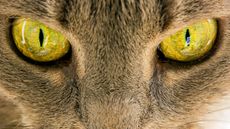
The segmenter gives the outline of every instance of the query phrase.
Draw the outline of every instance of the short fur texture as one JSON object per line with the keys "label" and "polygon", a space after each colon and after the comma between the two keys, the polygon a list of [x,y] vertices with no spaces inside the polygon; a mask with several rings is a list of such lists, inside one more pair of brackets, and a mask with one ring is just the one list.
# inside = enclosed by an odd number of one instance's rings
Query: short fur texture
{"label": "short fur texture", "polygon": [[[206,114],[210,113],[209,106],[221,100],[223,96],[230,94],[230,22],[230,2],[225,0],[106,0],[0,0],[0,93],[7,96],[7,100],[14,103],[20,111],[22,122],[17,125],[27,129],[86,129],[198,129],[203,128],[199,123]],[[12,24],[11,19],[16,17],[26,17],[38,20],[55,29],[67,36],[72,46],[72,50],[69,56],[53,63],[36,63],[25,58],[16,50],[11,37],[10,29]],[[187,25],[206,18],[217,18],[219,27],[215,48],[206,58],[198,62],[188,63],[169,62],[165,63],[158,60],[156,50],[161,40]]]}

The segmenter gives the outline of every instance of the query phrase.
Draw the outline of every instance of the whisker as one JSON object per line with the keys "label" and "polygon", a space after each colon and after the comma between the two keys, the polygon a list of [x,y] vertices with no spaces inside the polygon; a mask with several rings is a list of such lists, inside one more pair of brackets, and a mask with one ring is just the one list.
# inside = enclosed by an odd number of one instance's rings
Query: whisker
{"label": "whisker", "polygon": [[229,124],[230,126],[230,119],[229,121],[227,120],[218,120],[212,119],[214,120],[202,120],[192,121],[176,126],[167,126],[163,128],[172,129],[176,129],[188,126],[198,124],[202,124],[211,122],[214,123],[218,123]]}
{"label": "whisker", "polygon": [[207,112],[207,114],[215,113],[221,111],[230,110],[230,106],[228,107],[222,108],[215,110]]}

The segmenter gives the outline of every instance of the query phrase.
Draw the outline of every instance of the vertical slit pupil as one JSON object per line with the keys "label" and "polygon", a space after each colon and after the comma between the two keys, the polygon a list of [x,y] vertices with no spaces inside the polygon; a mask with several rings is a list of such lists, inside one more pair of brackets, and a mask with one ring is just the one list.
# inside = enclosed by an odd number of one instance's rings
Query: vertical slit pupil
{"label": "vertical slit pupil", "polygon": [[44,34],[42,30],[43,29],[40,29],[39,36],[40,46],[42,47],[43,46],[44,38]]}
{"label": "vertical slit pupil", "polygon": [[189,29],[187,29],[186,32],[185,38],[187,46],[190,46],[190,39],[191,41]]}

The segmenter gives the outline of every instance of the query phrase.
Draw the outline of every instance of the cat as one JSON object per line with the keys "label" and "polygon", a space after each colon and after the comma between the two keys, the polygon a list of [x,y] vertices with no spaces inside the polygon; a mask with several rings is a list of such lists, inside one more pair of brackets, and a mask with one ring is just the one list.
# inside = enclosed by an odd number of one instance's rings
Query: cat
{"label": "cat", "polygon": [[[230,82],[230,2],[225,0],[120,0],[22,0],[0,0],[0,83],[1,105],[0,128],[51,129],[219,129],[230,128],[229,112]],[[11,34],[12,19],[22,17],[34,19],[64,34],[71,43],[71,52],[67,57],[52,63],[40,63],[28,60],[19,53],[14,46]],[[158,46],[161,41],[186,26],[203,19],[214,18],[218,20],[218,34],[214,49],[203,59],[193,63],[183,63],[172,61],[162,61],[158,58],[157,51]]]}

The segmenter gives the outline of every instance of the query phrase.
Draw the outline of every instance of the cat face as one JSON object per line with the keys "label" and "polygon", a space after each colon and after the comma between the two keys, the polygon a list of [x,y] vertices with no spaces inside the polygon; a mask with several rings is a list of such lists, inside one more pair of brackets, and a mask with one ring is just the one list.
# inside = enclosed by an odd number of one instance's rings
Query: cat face
{"label": "cat face", "polygon": [[[38,0],[10,1],[0,0],[0,32],[0,92],[16,103],[22,113],[22,120],[24,128],[43,128],[56,129],[60,128],[73,129],[186,129],[212,128],[214,112],[226,108],[230,103],[228,99],[229,94],[230,76],[229,64],[230,36],[229,10],[230,4],[227,0],[173,0],[154,0],[136,1],[132,0],[124,1],[104,1],[50,0],[44,1]],[[16,48],[13,42],[11,32],[12,18],[23,17],[37,20],[65,35],[71,43],[71,51],[66,57],[51,63],[39,63],[24,57]],[[218,34],[214,48],[206,58],[195,62],[183,63],[172,61],[163,62],[158,59],[157,49],[161,41],[184,27],[193,23],[207,18],[216,18],[218,22]]]}

